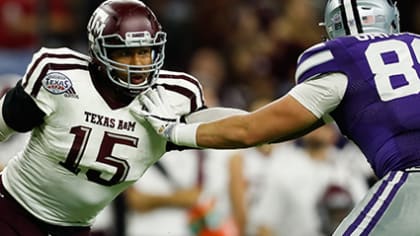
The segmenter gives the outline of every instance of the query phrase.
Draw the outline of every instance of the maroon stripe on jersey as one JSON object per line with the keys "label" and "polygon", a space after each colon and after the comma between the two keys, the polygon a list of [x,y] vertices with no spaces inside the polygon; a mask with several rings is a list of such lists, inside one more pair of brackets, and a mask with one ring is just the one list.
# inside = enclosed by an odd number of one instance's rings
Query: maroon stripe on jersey
{"label": "maroon stripe on jersey", "polygon": [[202,92],[201,87],[198,81],[197,80],[190,77],[185,74],[176,75],[170,74],[159,74],[159,77],[163,79],[182,79],[187,81],[193,84],[197,87],[200,92],[200,99],[202,103],[203,105],[204,103],[204,98]]}
{"label": "maroon stripe on jersey", "polygon": [[198,107],[198,105],[196,102],[196,94],[194,93],[190,90],[184,87],[178,86],[176,85],[162,84],[163,87],[168,90],[171,91],[181,94],[186,97],[190,99],[190,112],[196,111]]}
{"label": "maroon stripe on jersey", "polygon": [[78,69],[83,70],[88,70],[88,66],[86,65],[72,64],[59,64],[49,63],[45,65],[45,66],[38,77],[32,89],[31,94],[35,98],[38,94],[42,85],[42,80],[46,75],[49,69],[50,70],[74,70]]}
{"label": "maroon stripe on jersey", "polygon": [[199,83],[194,79],[190,77],[185,74],[173,75],[175,74],[159,74],[160,79],[161,78],[170,79],[182,79],[190,82],[194,84],[198,87],[199,87]]}
{"label": "maroon stripe on jersey", "polygon": [[84,61],[88,62],[87,61],[85,58],[79,57],[75,55],[71,54],[59,54],[45,53],[38,57],[29,70],[25,77],[23,87],[25,88],[27,85],[29,81],[29,77],[30,79],[34,71],[39,65],[43,59],[48,58],[56,58],[67,59],[71,58],[80,60]]}

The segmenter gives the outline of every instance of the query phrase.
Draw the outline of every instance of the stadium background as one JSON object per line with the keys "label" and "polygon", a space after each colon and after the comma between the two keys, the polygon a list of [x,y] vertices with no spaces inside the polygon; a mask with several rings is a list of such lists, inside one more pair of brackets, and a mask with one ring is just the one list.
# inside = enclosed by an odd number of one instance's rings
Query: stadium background
{"label": "stadium background", "polygon": [[[325,0],[220,0],[204,1],[182,0],[148,0],[144,3],[149,5],[156,14],[168,35],[165,64],[164,68],[173,70],[190,72],[201,80],[204,86],[218,97],[221,105],[246,108],[249,103],[259,97],[275,98],[285,93],[293,84],[294,69],[298,55],[307,47],[321,40],[324,34],[323,28],[317,26],[322,19],[322,12]],[[68,46],[86,53],[87,49],[86,24],[92,12],[103,1],[93,0],[0,0],[0,71],[0,75],[10,73],[23,74],[33,52],[41,46],[52,47]],[[420,1],[405,0],[398,3],[401,13],[402,31],[420,32]],[[203,69],[208,75],[202,74]]]}
{"label": "stadium background", "polygon": [[[168,36],[164,69],[188,72],[197,77],[204,86],[208,104],[235,107],[247,109],[252,102],[261,99],[274,99],[286,93],[294,85],[294,72],[297,58],[304,49],[322,40],[325,34],[323,28],[317,26],[322,20],[324,0],[156,0],[144,1],[156,14]],[[103,1],[97,0],[0,0],[0,93],[4,81],[18,78],[23,75],[34,51],[42,47],[68,47],[87,53],[87,45],[86,24],[93,10]],[[401,14],[401,30],[420,33],[420,0],[401,0],[398,4]],[[120,218],[116,225],[122,224]],[[6,149],[0,149],[1,154]]]}

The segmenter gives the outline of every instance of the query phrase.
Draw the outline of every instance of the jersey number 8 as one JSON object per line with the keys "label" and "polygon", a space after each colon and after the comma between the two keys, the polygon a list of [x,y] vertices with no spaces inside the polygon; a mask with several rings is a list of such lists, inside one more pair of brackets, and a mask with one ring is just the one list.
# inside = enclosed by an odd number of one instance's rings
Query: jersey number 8
{"label": "jersey number 8", "polygon": [[[372,43],[365,52],[366,57],[372,71],[375,75],[374,79],[375,81],[378,93],[382,101],[388,101],[415,94],[420,93],[420,82],[419,75],[415,68],[420,68],[420,39],[415,39],[410,45],[403,41],[395,40],[391,40]],[[397,59],[392,62],[386,62],[383,57],[385,54],[391,54],[396,55]],[[403,78],[405,82],[397,86],[393,85],[391,81],[398,78]],[[411,51],[415,54],[412,56]]]}

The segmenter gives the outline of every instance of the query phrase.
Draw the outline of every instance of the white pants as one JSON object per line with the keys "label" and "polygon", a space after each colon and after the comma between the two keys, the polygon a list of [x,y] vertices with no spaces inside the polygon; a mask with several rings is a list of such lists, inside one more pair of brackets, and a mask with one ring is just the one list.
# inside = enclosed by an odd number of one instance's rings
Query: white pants
{"label": "white pants", "polygon": [[393,171],[389,173],[373,186],[365,197],[351,212],[338,227],[333,236],[411,236],[420,235],[420,169],[414,169],[405,171]]}

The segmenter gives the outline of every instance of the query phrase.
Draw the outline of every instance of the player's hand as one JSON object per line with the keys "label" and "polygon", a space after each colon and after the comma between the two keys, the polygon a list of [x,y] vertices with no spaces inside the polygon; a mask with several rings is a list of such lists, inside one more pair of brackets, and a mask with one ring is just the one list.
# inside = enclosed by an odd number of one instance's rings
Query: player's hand
{"label": "player's hand", "polygon": [[166,92],[163,87],[157,85],[157,88],[150,89],[146,91],[138,98],[142,108],[138,110],[130,110],[134,116],[140,116],[144,118],[148,121],[158,134],[162,136],[168,140],[172,140],[171,133],[172,130],[177,123],[179,123],[180,117],[176,115],[167,103],[163,100],[164,94]]}

